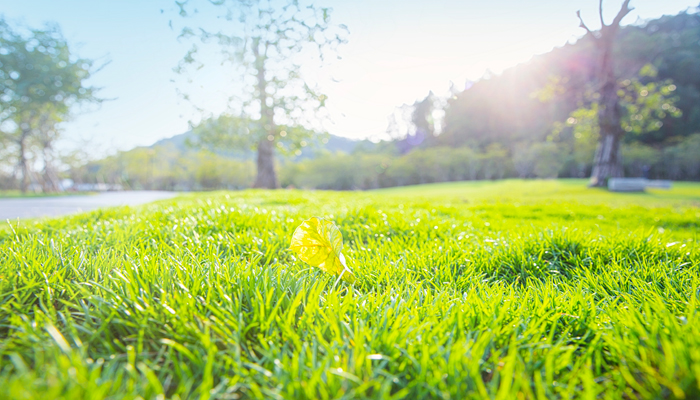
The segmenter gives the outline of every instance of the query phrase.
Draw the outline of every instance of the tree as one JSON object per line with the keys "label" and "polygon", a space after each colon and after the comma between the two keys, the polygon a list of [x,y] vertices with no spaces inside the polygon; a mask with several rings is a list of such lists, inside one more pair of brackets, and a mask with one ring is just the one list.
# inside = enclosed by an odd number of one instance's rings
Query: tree
{"label": "tree", "polygon": [[422,100],[416,100],[413,105],[405,104],[395,108],[388,118],[388,126],[386,132],[395,140],[395,144],[400,154],[405,154],[417,147],[425,143],[429,143],[436,137],[436,123],[434,113],[440,100],[430,91],[428,95]]}
{"label": "tree", "polygon": [[547,142],[537,143],[532,146],[532,150],[536,156],[535,164],[533,170],[534,174],[539,178],[546,179],[553,179],[557,177],[563,165],[563,159],[561,150],[554,142]]}
{"label": "tree", "polygon": [[[671,80],[661,81],[657,79],[657,71],[650,63],[641,68],[637,77],[622,80],[617,83],[617,105],[620,114],[618,122],[621,133],[618,140],[622,138],[622,134],[631,134],[635,137],[659,130],[663,125],[663,120],[669,117],[678,117],[683,113],[675,106],[679,98],[674,95],[676,87]],[[590,162],[590,156],[594,153],[594,163],[599,159],[603,132],[600,122],[601,107],[599,100],[603,97],[598,93],[592,93],[590,104],[586,107],[581,107],[570,114],[565,123],[555,123],[552,132],[553,137],[559,137],[565,127],[570,127],[572,131],[571,152],[572,160],[580,169],[584,169],[586,164]],[[618,143],[617,159],[623,169],[621,143]],[[592,152],[596,141],[598,147]],[[622,176],[622,171],[616,176]]]}
{"label": "tree", "polygon": [[427,138],[432,138],[435,134],[435,123],[433,115],[433,111],[435,110],[435,103],[436,99],[431,90],[428,95],[423,100],[414,102],[412,116],[412,122],[415,126],[416,134],[420,134]]}
{"label": "tree", "polygon": [[[236,142],[245,143],[257,151],[257,173],[254,188],[277,188],[278,184],[274,163],[274,154],[276,143],[281,143],[280,139],[294,143],[294,134],[300,131],[288,127],[310,124],[315,117],[315,112],[325,106],[326,96],[302,77],[302,63],[317,56],[322,63],[327,55],[336,51],[337,46],[345,42],[344,35],[346,29],[343,25],[335,26],[330,23],[331,10],[313,5],[302,5],[298,0],[289,0],[281,4],[268,0],[209,0],[210,4],[220,9],[227,25],[219,31],[211,31],[205,27],[194,30],[188,27],[183,28],[180,38],[199,38],[202,43],[217,42],[226,60],[233,66],[232,71],[240,73],[238,82],[244,86],[240,98],[226,117],[228,133],[236,138]],[[183,72],[190,66],[197,63],[198,47],[195,43],[175,71]],[[178,4],[182,16],[194,14],[187,9],[188,0]]]}
{"label": "tree", "polygon": [[520,178],[528,178],[534,171],[537,161],[537,154],[536,150],[532,144],[520,142],[515,145],[512,150],[512,159],[514,168]]}
{"label": "tree", "polygon": [[597,34],[591,31],[584,22],[579,11],[577,13],[582,28],[593,37],[599,54],[598,82],[600,86],[599,92],[600,96],[599,103],[598,122],[600,129],[600,136],[598,146],[594,158],[594,163],[589,186],[605,186],[609,177],[621,177],[623,173],[620,151],[620,142],[625,133],[621,125],[621,109],[619,101],[617,79],[615,74],[613,54],[613,46],[623,18],[634,9],[629,7],[630,0],[625,0],[611,24],[605,25],[603,14],[603,0],[599,0],[599,15],[601,27]]}
{"label": "tree", "polygon": [[[246,116],[238,116],[226,114],[204,119],[192,129],[194,136],[193,140],[188,140],[187,145],[206,149],[210,151],[219,152],[223,149],[244,149],[255,148],[260,142],[260,137],[266,134],[269,142],[270,138],[269,133],[261,130],[259,120],[253,120]],[[309,145],[312,140],[319,134],[302,126],[296,125],[292,126],[276,125],[278,134],[273,138],[278,152],[288,155],[300,155],[303,148]],[[245,157],[247,152],[240,152],[237,156]]]}
{"label": "tree", "polygon": [[97,88],[84,86],[85,80],[91,76],[92,61],[72,56],[66,41],[56,25],[48,25],[43,29],[30,29],[24,34],[14,29],[4,20],[0,18],[0,133],[15,147],[17,171],[21,175],[20,186],[23,193],[28,189],[32,167],[35,161],[29,158],[31,147],[38,147],[44,166],[42,184],[45,190],[55,190],[58,184],[53,162],[53,144],[58,136],[57,124],[69,118],[72,107],[80,103],[102,101],[95,96]]}

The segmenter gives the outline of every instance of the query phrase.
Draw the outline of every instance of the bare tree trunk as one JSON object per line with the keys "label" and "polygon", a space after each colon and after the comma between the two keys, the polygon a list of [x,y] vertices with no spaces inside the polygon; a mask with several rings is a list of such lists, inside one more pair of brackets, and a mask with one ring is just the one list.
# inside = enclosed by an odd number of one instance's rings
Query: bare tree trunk
{"label": "bare tree trunk", "polygon": [[593,168],[590,180],[590,186],[605,186],[607,178],[622,177],[623,173],[620,151],[620,135],[609,134],[601,137],[595,155]]}
{"label": "bare tree trunk", "polygon": [[274,151],[273,142],[263,138],[258,144],[257,161],[257,175],[253,187],[258,188],[274,189],[279,187],[274,166]]}
{"label": "bare tree trunk", "polygon": [[598,113],[598,118],[600,130],[600,135],[598,144],[594,158],[594,162],[589,185],[598,187],[607,185],[607,178],[622,177],[624,173],[620,151],[620,142],[624,132],[621,127],[621,112],[618,99],[616,82],[611,71],[611,75],[606,81],[601,93],[600,105]]}
{"label": "bare tree trunk", "polygon": [[624,176],[620,151],[620,141],[624,134],[621,125],[621,110],[617,90],[617,82],[614,70],[612,50],[621,20],[633,9],[629,7],[630,0],[625,0],[612,23],[608,25],[604,24],[602,0],[599,0],[599,15],[601,26],[600,32],[597,36],[586,26],[578,12],[581,27],[585,29],[594,39],[600,54],[599,82],[601,86],[600,101],[598,115],[598,120],[600,131],[599,143],[595,154],[593,167],[590,179],[589,186],[596,187],[606,186],[608,178]]}
{"label": "bare tree trunk", "polygon": [[41,136],[42,154],[44,165],[43,174],[41,183],[43,192],[58,192],[60,189],[60,182],[54,166],[54,153],[53,144],[57,136],[55,128],[55,122],[51,117],[51,113],[45,112],[40,119],[38,128]]}
{"label": "bare tree trunk", "polygon": [[29,174],[30,176],[29,166],[27,158],[27,144],[26,142],[29,135],[28,131],[23,130],[17,143],[18,143],[19,154],[18,155],[19,161],[18,163],[20,171],[22,175],[20,181],[20,190],[22,194],[26,193],[29,185]]}
{"label": "bare tree trunk", "polygon": [[43,145],[42,153],[44,164],[42,187],[44,192],[58,192],[60,189],[60,184],[59,179],[53,164],[53,148],[51,142],[47,140]]}
{"label": "bare tree trunk", "polygon": [[277,136],[276,128],[274,122],[274,109],[267,104],[267,83],[265,75],[265,64],[267,48],[267,44],[262,43],[263,51],[261,54],[259,48],[261,45],[260,39],[257,39],[252,47],[256,59],[258,100],[260,101],[261,113],[260,123],[262,129],[267,135],[259,140],[257,150],[257,174],[253,187],[258,188],[275,189],[279,187],[275,170],[274,161],[274,143]]}

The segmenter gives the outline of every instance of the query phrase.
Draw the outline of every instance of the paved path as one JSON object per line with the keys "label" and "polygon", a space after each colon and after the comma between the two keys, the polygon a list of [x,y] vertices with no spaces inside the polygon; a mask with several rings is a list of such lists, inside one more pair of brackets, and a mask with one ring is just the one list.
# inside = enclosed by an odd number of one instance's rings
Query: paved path
{"label": "paved path", "polygon": [[173,197],[179,193],[162,191],[125,191],[123,192],[108,192],[91,195],[73,195],[50,197],[18,198],[12,198],[0,199],[0,221],[4,222],[6,219],[14,220],[18,218],[31,218],[63,215],[100,208],[125,205],[136,205]]}

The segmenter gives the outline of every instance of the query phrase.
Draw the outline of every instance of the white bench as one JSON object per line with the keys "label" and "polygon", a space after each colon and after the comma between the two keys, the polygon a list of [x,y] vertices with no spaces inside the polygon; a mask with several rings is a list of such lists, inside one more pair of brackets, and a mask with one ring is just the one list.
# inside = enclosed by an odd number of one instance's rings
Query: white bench
{"label": "white bench", "polygon": [[608,190],[616,192],[638,192],[643,191],[648,188],[671,189],[671,181],[665,180],[650,180],[643,178],[610,178],[608,181]]}
{"label": "white bench", "polygon": [[646,188],[670,189],[671,189],[671,181],[669,180],[649,180],[648,179]]}

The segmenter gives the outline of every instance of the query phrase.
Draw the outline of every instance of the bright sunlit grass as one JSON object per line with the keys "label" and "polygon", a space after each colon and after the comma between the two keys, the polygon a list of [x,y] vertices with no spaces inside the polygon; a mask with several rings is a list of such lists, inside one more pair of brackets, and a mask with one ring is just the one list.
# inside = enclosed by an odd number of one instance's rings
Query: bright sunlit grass
{"label": "bright sunlit grass", "polygon": [[[586,189],[583,181],[505,181],[429,185],[369,192],[249,191],[196,194],[137,208],[116,208],[57,219],[6,225],[0,231],[0,398],[175,398],[452,398],[698,398],[700,386],[700,184],[675,184],[674,190],[639,194],[618,194]],[[297,259],[287,250],[294,228],[313,215],[334,221],[344,237],[343,252],[357,280],[353,287]]]}

